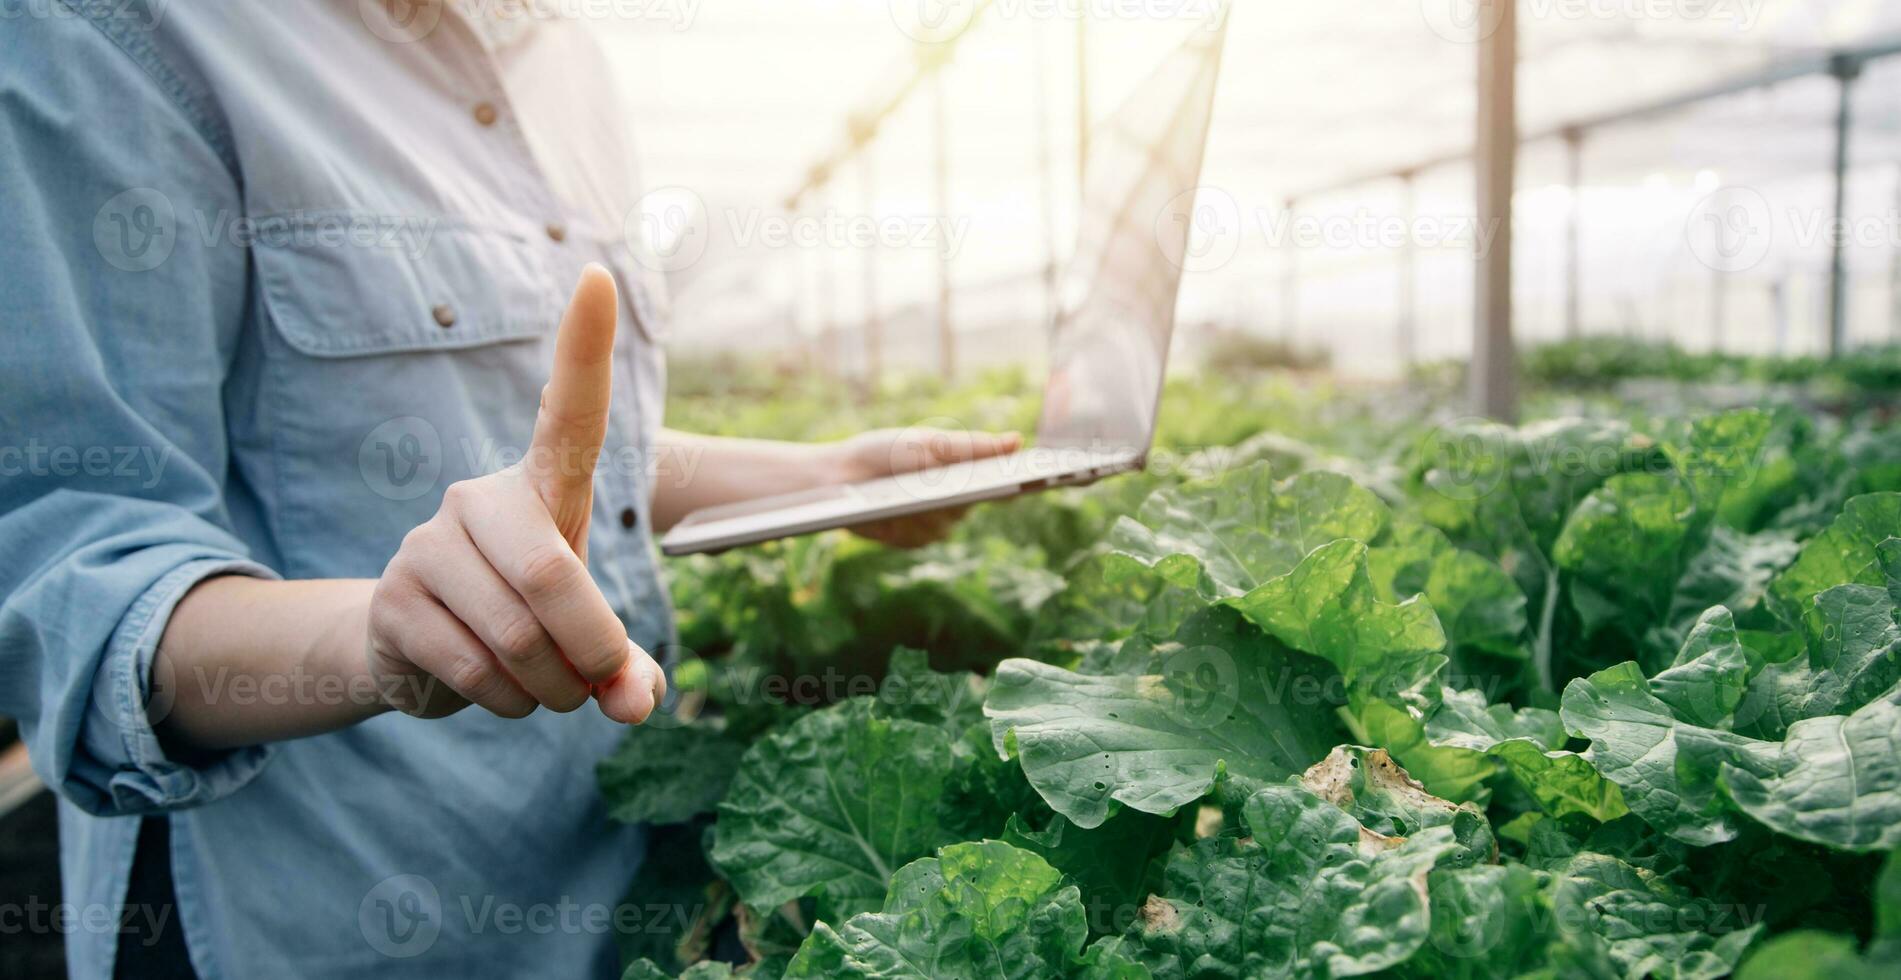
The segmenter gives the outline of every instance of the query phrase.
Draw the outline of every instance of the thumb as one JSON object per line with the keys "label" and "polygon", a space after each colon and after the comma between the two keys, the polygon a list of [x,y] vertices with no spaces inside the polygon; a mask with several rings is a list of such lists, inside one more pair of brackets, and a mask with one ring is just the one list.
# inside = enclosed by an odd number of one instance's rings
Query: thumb
{"label": "thumb", "polygon": [[1022,436],[1014,432],[1000,434],[983,432],[974,433],[961,431],[936,431],[926,434],[925,446],[933,464],[941,465],[964,462],[1015,452],[1022,446]]}
{"label": "thumb", "polygon": [[550,379],[544,390],[526,465],[530,476],[563,533],[572,537],[583,525],[591,507],[594,469],[605,439],[612,388],[612,359],[619,304],[614,278],[602,266],[591,264],[585,268],[559,329]]}

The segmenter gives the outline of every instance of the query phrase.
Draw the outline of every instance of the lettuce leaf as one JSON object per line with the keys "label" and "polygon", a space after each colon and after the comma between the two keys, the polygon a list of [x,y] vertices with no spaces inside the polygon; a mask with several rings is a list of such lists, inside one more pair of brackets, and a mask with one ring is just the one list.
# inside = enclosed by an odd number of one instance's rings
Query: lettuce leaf
{"label": "lettuce leaf", "polygon": [[896,871],[880,911],[855,915],[835,928],[820,921],[788,966],[785,977],[966,978],[970,980],[1012,980],[1066,976],[1081,957],[1087,930],[1078,888],[1062,883],[1062,874],[1034,854],[994,841],[948,845],[937,856],[920,859]]}
{"label": "lettuce leaf", "polygon": [[1345,811],[1296,785],[1268,786],[1247,799],[1242,813],[1250,838],[1217,836],[1178,849],[1167,864],[1164,891],[1146,904],[1131,937],[1141,946],[1140,958],[1158,980],[1213,976],[1329,977],[1366,974],[1403,964],[1425,944],[1432,922],[1425,878],[1441,859],[1461,849],[1450,826],[1433,827],[1403,839],[1372,832]]}
{"label": "lettuce leaf", "polygon": [[1301,771],[1326,754],[1342,735],[1331,709],[1338,699],[1338,678],[1324,663],[1289,650],[1231,611],[1216,606],[1189,620],[1169,643],[1154,647],[1155,674],[1091,676],[1028,660],[1009,660],[1000,665],[985,705],[1000,756],[1018,758],[1029,781],[1052,809],[1084,829],[1100,827],[1117,805],[1162,815],[1206,795],[1222,777],[1256,787]]}

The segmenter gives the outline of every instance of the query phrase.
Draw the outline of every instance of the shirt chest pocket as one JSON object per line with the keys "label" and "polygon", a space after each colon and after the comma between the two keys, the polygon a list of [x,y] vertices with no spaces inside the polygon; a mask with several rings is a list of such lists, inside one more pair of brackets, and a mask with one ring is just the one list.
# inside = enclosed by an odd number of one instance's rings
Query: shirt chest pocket
{"label": "shirt chest pocket", "polygon": [[[260,241],[253,247],[264,349],[253,392],[239,402],[256,406],[253,420],[233,419],[234,445],[283,549],[288,573],[302,576],[375,575],[411,528],[433,516],[446,486],[512,465],[528,446],[555,333],[583,255],[570,255],[533,239],[462,227],[435,226],[394,239],[401,247],[368,247],[369,233],[326,243],[309,234]],[[633,400],[617,398],[609,444],[636,439],[641,423]],[[638,304],[629,300],[622,316],[637,319]]]}
{"label": "shirt chest pocket", "polygon": [[446,227],[421,219],[354,217],[342,219],[348,227],[369,226],[325,245],[311,229],[253,249],[268,312],[282,338],[295,350],[313,358],[343,358],[411,352],[441,352],[540,337],[555,328],[564,302],[556,284],[556,256],[528,241],[495,232]]}

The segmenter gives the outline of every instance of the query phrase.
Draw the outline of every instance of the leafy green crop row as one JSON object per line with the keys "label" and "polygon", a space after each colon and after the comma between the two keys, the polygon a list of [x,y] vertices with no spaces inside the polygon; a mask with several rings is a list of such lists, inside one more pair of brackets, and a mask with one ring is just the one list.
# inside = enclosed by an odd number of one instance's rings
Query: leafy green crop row
{"label": "leafy green crop row", "polygon": [[1666,342],[1653,342],[1612,337],[1600,337],[1533,346],[1522,359],[1526,379],[1533,384],[1590,388],[1633,379],[1663,379],[1682,382],[1812,384],[1853,393],[1891,393],[1901,389],[1901,346],[1856,350],[1838,358],[1753,356],[1715,352],[1693,353]]}
{"label": "leafy green crop row", "polygon": [[[828,535],[690,561],[675,569],[683,626],[675,705],[600,767],[602,787],[618,818],[659,825],[633,900],[680,909],[677,926],[627,935],[628,977],[1112,977],[1561,976],[1565,977],[1894,976],[1901,964],[1901,741],[1901,442],[1895,429],[1768,408],[1677,419],[1563,418],[1515,428],[1370,416],[1342,398],[1330,407],[1202,390],[1183,392],[1167,470],[978,510],[950,542],[907,555]],[[973,396],[1007,413],[1011,396],[995,387]],[[1232,445],[1178,435],[1224,427]]]}

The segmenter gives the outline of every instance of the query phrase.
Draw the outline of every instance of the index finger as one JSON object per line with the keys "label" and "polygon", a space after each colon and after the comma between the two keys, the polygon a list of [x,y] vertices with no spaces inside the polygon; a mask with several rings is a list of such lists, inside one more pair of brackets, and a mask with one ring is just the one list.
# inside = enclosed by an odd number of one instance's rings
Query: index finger
{"label": "index finger", "polygon": [[618,293],[611,273],[594,263],[585,268],[559,329],[550,379],[543,392],[528,463],[538,488],[553,506],[565,496],[591,494],[594,466],[605,439],[612,388],[612,358],[619,306]]}

